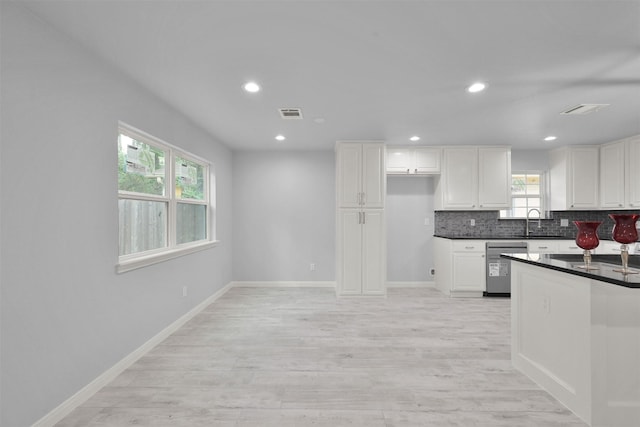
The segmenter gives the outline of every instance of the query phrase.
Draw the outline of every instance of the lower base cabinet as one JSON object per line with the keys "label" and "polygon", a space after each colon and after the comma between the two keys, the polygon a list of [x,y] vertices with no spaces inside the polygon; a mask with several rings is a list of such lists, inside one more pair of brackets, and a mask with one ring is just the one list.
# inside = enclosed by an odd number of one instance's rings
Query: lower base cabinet
{"label": "lower base cabinet", "polygon": [[356,210],[348,209],[341,209],[338,213],[338,239],[337,292],[338,296],[355,296],[359,295],[380,296],[386,295],[386,243],[385,234],[386,224],[383,210],[375,209]]}
{"label": "lower base cabinet", "polygon": [[434,262],[436,273],[436,287],[446,295],[466,297],[473,296],[481,297],[486,289],[486,242],[482,240],[453,240],[441,238],[434,238]]}

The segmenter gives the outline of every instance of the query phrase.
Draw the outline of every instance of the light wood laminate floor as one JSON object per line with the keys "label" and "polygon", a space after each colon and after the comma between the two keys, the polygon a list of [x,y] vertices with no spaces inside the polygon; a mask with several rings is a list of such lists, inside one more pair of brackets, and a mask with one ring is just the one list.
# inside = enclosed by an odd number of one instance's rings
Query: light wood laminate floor
{"label": "light wood laminate floor", "polygon": [[227,293],[141,359],[60,423],[58,427],[113,426],[332,426],[358,426],[569,427],[586,426],[579,419],[523,375],[513,369],[510,362],[509,299],[450,299],[431,288],[389,289],[387,298],[336,299],[334,291],[328,288],[232,288]]}

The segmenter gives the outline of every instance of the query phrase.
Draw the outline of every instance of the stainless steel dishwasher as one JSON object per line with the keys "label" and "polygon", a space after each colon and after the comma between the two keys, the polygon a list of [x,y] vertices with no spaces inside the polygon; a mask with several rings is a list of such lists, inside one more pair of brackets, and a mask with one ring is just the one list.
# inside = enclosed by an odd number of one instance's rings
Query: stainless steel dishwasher
{"label": "stainless steel dishwasher", "polygon": [[510,260],[499,257],[501,253],[527,253],[527,242],[486,242],[486,291],[483,296],[496,296],[509,297],[511,293],[511,287]]}

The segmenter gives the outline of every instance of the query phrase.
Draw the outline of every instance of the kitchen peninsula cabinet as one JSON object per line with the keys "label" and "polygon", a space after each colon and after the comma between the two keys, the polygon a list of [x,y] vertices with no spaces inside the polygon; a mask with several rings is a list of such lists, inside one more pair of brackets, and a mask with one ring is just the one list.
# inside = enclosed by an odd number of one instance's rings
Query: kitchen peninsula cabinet
{"label": "kitchen peninsula cabinet", "polygon": [[440,173],[440,167],[441,149],[432,147],[387,147],[387,159],[386,170],[388,175],[431,175]]}
{"label": "kitchen peninsula cabinet", "polygon": [[550,205],[550,210],[584,210],[597,209],[599,205],[599,146],[572,146],[552,150],[549,157],[550,163],[549,175],[551,192]]}
{"label": "kitchen peninsula cabinet", "polygon": [[640,136],[633,137],[600,146],[600,207],[607,209],[640,209],[640,178],[633,172],[633,168],[640,164]]}
{"label": "kitchen peninsula cabinet", "polygon": [[384,144],[379,142],[337,142],[336,149],[337,245],[336,249],[337,283],[336,291],[338,296],[356,296],[360,295],[377,296],[386,296],[386,226],[384,212],[386,189],[385,163],[386,157]]}
{"label": "kitchen peninsula cabinet", "polygon": [[511,355],[513,366],[538,384],[592,427],[637,427],[640,422],[640,313],[640,278],[636,275],[624,275],[615,270],[620,267],[618,258],[610,265],[611,257],[596,255],[593,261],[599,264],[600,269],[588,272],[575,266],[583,263],[580,255],[542,255],[536,261],[525,254],[511,256],[511,320],[512,342]]}
{"label": "kitchen peninsula cabinet", "polygon": [[494,210],[508,208],[510,204],[511,186],[511,151],[509,147],[500,146],[474,147],[459,147],[443,148],[441,174],[436,184],[435,206],[437,210]]}

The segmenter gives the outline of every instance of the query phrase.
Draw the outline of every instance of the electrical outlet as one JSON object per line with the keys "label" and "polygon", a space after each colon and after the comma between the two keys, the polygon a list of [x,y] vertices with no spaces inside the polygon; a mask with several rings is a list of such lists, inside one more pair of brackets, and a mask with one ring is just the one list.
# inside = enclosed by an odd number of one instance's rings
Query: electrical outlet
{"label": "electrical outlet", "polygon": [[476,225],[475,220],[476,219],[470,219],[470,226],[474,226]]}
{"label": "electrical outlet", "polygon": [[186,297],[188,293],[188,289],[187,286],[183,286],[182,291],[182,296],[185,297]]}
{"label": "electrical outlet", "polygon": [[560,224],[560,226],[564,227],[568,227],[569,225],[568,223],[568,219],[561,219]]}
{"label": "electrical outlet", "polygon": [[316,269],[316,264],[314,263],[310,263],[310,271],[315,271]]}

